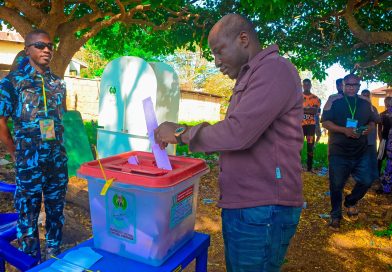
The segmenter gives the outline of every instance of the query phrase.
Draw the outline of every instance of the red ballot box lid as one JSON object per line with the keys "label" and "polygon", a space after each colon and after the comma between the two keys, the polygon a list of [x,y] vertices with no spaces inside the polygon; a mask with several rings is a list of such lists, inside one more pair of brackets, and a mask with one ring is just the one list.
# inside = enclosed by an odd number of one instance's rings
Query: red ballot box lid
{"label": "red ballot box lid", "polygon": [[[209,169],[205,161],[200,159],[175,156],[169,156],[170,162],[172,166],[173,170],[168,170],[157,168],[153,153],[137,151],[132,151],[101,159],[100,161],[104,170],[107,179],[115,178],[114,182],[119,182],[126,184],[134,185],[153,188],[161,188],[174,186],[198,174],[202,174],[207,173]],[[104,179],[98,160],[83,163],[78,171],[78,175],[87,176],[95,178]],[[136,156],[138,161],[138,165],[130,164],[127,159],[132,156]]]}

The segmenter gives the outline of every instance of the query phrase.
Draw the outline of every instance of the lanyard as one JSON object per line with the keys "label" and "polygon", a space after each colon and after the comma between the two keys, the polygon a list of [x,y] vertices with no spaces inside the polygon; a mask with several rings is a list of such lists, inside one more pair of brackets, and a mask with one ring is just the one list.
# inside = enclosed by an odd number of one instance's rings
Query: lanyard
{"label": "lanyard", "polygon": [[44,102],[45,114],[46,118],[48,116],[47,105],[46,91],[45,89],[43,76],[41,74],[42,89]]}
{"label": "lanyard", "polygon": [[356,113],[357,103],[357,96],[355,96],[355,102],[354,109],[352,109],[350,104],[348,100],[346,95],[344,95],[346,101],[348,105],[349,109],[350,112],[352,117],[351,119],[354,119],[355,111]]}

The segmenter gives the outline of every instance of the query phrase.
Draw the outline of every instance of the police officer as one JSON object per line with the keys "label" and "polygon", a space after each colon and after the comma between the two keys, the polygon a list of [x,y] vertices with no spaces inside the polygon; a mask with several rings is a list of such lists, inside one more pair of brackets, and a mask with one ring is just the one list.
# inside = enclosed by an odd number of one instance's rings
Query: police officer
{"label": "police officer", "polygon": [[[50,71],[49,65],[53,55],[53,44],[47,32],[37,29],[26,35],[25,42],[25,58],[20,59],[18,67],[7,75],[0,83],[0,141],[4,143],[15,162],[16,178],[15,207],[19,214],[17,226],[17,236],[20,249],[24,252],[34,257],[39,257],[39,240],[37,222],[40,211],[43,192],[46,216],[46,257],[59,254],[64,220],[63,211],[68,180],[66,152],[62,144],[63,140],[63,127],[61,123],[62,116],[66,109],[65,102],[66,90],[64,81]],[[7,123],[8,117],[12,117],[14,134],[12,139]]]}

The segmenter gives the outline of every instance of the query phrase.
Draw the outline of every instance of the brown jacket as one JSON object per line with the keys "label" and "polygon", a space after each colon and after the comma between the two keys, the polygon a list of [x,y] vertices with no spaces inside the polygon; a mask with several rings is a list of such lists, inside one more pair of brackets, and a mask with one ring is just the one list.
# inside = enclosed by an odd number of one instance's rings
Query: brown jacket
{"label": "brown jacket", "polygon": [[221,196],[218,205],[223,208],[242,208],[269,205],[299,206],[303,205],[300,152],[303,142],[303,136],[301,124],[303,116],[303,100],[301,82],[296,68],[286,59],[278,55],[278,45],[272,45],[258,53],[252,60],[242,67],[237,80],[225,120],[213,125],[200,125],[193,127],[190,131],[190,147],[191,151],[220,152],[220,166],[219,183]]}

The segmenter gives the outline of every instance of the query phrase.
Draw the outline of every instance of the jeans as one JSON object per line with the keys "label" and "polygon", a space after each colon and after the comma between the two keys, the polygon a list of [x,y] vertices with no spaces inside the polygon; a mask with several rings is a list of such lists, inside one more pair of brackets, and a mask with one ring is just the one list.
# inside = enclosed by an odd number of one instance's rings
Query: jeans
{"label": "jeans", "polygon": [[228,272],[270,272],[279,271],[284,259],[290,240],[295,233],[299,220],[302,208],[300,207],[278,206],[258,206],[260,207],[237,209],[222,209],[222,228],[225,250],[226,267]]}
{"label": "jeans", "polygon": [[355,159],[343,157],[345,156],[333,155],[329,156],[329,176],[330,188],[331,204],[332,208],[331,213],[331,218],[342,218],[342,206],[343,190],[347,180],[351,174],[356,183],[350,194],[345,197],[345,201],[344,203],[345,207],[350,207],[356,205],[359,200],[363,198],[372,183],[372,176],[369,167],[369,157],[366,152],[358,158]]}
{"label": "jeans", "polygon": [[378,164],[377,157],[377,150],[376,145],[368,145],[367,148],[366,152],[369,157],[369,169],[371,176],[372,181],[378,180],[379,178]]}

